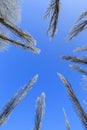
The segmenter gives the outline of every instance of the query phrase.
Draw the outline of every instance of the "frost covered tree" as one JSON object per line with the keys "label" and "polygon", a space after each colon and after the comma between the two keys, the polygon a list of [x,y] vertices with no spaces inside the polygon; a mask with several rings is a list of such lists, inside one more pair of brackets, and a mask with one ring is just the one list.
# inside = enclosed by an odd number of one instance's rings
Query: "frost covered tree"
{"label": "frost covered tree", "polygon": [[73,107],[79,119],[85,130],[87,129],[87,114],[84,110],[79,101],[72,88],[71,84],[69,82],[62,74],[58,73],[58,75],[61,80],[65,86],[68,94],[69,96],[69,100],[70,98],[73,105]]}
{"label": "frost covered tree", "polygon": [[79,17],[77,21],[70,31],[70,32],[67,38],[69,40],[73,39],[73,38],[86,29],[87,29],[87,10],[86,10],[83,12],[82,13]]}
{"label": "frost covered tree", "polygon": [[[70,98],[73,105],[73,107],[77,115],[85,130],[87,130],[87,112],[85,111],[80,103],[79,99],[78,98],[75,94],[75,93],[72,88],[72,86],[69,82],[62,74],[58,73],[58,75],[61,80],[65,86],[67,90],[67,92],[69,96],[69,98]],[[81,73],[85,82],[84,81],[83,87],[84,85],[85,90],[87,90],[87,70],[85,69],[87,66],[87,56],[85,55],[84,55],[81,57],[73,56],[69,55],[65,55],[61,57],[63,58],[61,59],[66,60],[74,64],[70,64],[70,68],[77,71]],[[87,10],[83,12],[79,17],[76,23],[72,28],[70,31],[69,36],[68,34],[67,40],[69,40],[69,41],[75,37],[80,33],[86,29],[87,29]],[[79,47],[74,50],[74,53],[78,53],[76,52],[80,53],[84,51],[86,52],[87,50],[87,46],[82,46],[84,47]],[[84,102],[87,106],[87,103],[84,99]]]}
{"label": "frost covered tree", "polygon": [[54,37],[57,30],[58,19],[59,15],[60,7],[60,0],[51,0],[51,1],[45,15],[45,18],[48,19],[49,17],[50,21],[49,26],[47,31],[48,35],[52,38]]}
{"label": "frost covered tree", "polygon": [[[21,9],[20,8],[21,0],[0,0],[0,50],[6,49],[8,46],[8,44],[12,43],[12,44],[20,47],[26,50],[27,50],[31,51],[35,53],[39,53],[40,51],[39,49],[35,47],[36,43],[36,41],[29,33],[24,31],[17,26],[17,25],[20,21],[21,17],[21,11],[20,11]],[[10,32],[17,36],[17,39],[10,38],[12,37],[10,36],[9,38],[8,33]]]}
{"label": "frost covered tree", "polygon": [[36,111],[35,118],[35,122],[33,130],[41,130],[43,117],[45,109],[45,93],[42,93],[40,97],[37,98],[36,103]]}
{"label": "frost covered tree", "polygon": [[18,92],[10,99],[2,109],[0,112],[0,125],[2,125],[5,121],[9,115],[20,102],[26,95],[28,92],[32,87],[34,85],[38,78],[38,75],[35,75],[31,81],[24,87],[20,88]]}

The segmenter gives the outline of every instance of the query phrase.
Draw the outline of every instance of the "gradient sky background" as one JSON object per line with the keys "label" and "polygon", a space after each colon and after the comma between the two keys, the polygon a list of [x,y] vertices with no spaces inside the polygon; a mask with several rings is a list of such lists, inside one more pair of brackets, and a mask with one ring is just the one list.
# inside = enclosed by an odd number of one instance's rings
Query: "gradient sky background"
{"label": "gradient sky background", "polygon": [[[30,130],[33,128],[34,124],[35,108],[36,102],[36,98],[41,95],[42,92],[45,92],[46,96],[46,106],[45,115],[43,121],[42,130],[65,130],[65,121],[62,109],[63,106],[66,110],[67,115],[70,122],[71,128],[71,130],[81,130],[83,129],[76,114],[73,109],[72,105],[67,95],[66,90],[64,86],[60,80],[57,75],[57,71],[63,74],[70,82],[71,83],[76,95],[79,99],[85,110],[87,110],[87,109],[83,103],[83,99],[87,99],[86,93],[83,90],[81,85],[82,79],[81,81],[82,76],[77,72],[70,69],[69,66],[69,62],[64,61],[59,58],[63,55],[74,55],[73,50],[77,47],[87,43],[87,33],[85,32],[82,33],[72,40],[73,41],[68,42],[66,41],[66,37],[70,29],[75,22],[78,17],[81,13],[83,11],[87,8],[87,1],[85,0],[79,1],[81,0],[72,1],[74,0],[61,0],[61,8],[59,17],[58,32],[52,41],[49,39],[46,33],[46,30],[49,24],[49,19],[47,22],[43,17],[48,6],[50,2],[49,0],[25,0],[22,5],[22,18],[20,26],[23,29],[31,33],[37,41],[38,43],[37,47],[41,48],[41,52],[40,55],[37,55],[13,46],[9,46],[11,47],[6,52],[0,53],[0,108],[2,108],[5,103],[15,94],[20,87],[24,85],[37,73],[39,74],[39,78],[37,82],[29,92],[28,94],[22,101],[14,110],[10,115],[6,122],[1,126],[1,130]],[[82,55],[80,54],[75,54],[78,55]]]}

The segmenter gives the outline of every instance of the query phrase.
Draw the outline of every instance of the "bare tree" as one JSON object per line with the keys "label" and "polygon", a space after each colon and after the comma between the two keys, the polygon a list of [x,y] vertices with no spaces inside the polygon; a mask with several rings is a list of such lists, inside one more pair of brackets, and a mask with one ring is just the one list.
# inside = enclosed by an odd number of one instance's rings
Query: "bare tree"
{"label": "bare tree", "polygon": [[82,107],[80,103],[73,90],[71,85],[67,80],[62,74],[58,73],[58,75],[61,80],[65,86],[67,90],[67,92],[70,98],[73,105],[75,111],[80,120],[80,121],[86,130],[87,128],[87,115],[83,108]]}
{"label": "bare tree", "polygon": [[86,29],[87,29],[87,10],[83,12],[79,17],[76,23],[72,28],[67,38],[69,40],[70,40],[76,36],[81,32]]}
{"label": "bare tree", "polygon": [[40,97],[37,98],[36,105],[36,111],[35,120],[35,124],[33,130],[41,130],[42,122],[43,117],[45,108],[45,94],[43,92]]}
{"label": "bare tree", "polygon": [[58,19],[60,7],[60,0],[51,0],[51,2],[46,12],[45,17],[48,18],[50,17],[50,22],[47,32],[51,38],[53,38],[55,34],[57,29]]}
{"label": "bare tree", "polygon": [[20,102],[26,95],[28,92],[32,87],[37,80],[38,79],[38,75],[34,76],[32,80],[24,87],[23,87],[10,99],[11,100],[7,102],[6,105],[5,105],[0,113],[0,125],[2,125],[9,115],[13,110]]}
{"label": "bare tree", "polygon": [[87,57],[85,56],[81,58],[79,58],[75,56],[62,56],[63,61],[64,60],[67,60],[71,62],[85,64],[83,65],[87,65]]}
{"label": "bare tree", "polygon": [[[0,36],[0,49],[3,50],[1,49],[6,49],[8,44],[11,43],[14,45],[16,45],[23,48],[24,49],[30,50],[31,51],[35,53],[39,53],[40,51],[40,49],[38,49],[33,45],[36,45],[36,40],[28,33],[24,31],[18,27],[17,26],[18,22],[19,24],[20,18],[20,2],[22,1],[18,0],[1,0],[0,3],[0,29],[1,27]],[[8,31],[9,31],[18,36],[19,37],[16,39],[20,39],[20,41],[13,39],[9,37],[8,36]]]}
{"label": "bare tree", "polygon": [[[64,84],[67,90],[67,92],[71,100],[74,107],[76,113],[85,129],[87,129],[87,114],[84,110],[79,101],[72,88],[71,84],[67,80],[62,74],[58,73],[58,75]],[[87,63],[87,56],[83,55],[85,56],[83,56],[80,58],[76,56],[62,56],[62,59],[65,60],[75,63],[72,65],[70,65],[70,69],[71,68],[78,71],[78,72],[82,73],[85,80],[86,82],[87,80],[87,70],[84,69],[84,67],[80,67],[80,65],[85,65],[86,67]],[[87,10],[83,12],[78,19],[76,23],[72,28],[67,38],[69,40],[70,40],[76,36],[81,32],[85,30],[87,27]],[[87,46],[82,46],[84,47],[79,47],[74,50],[75,54],[77,52],[80,52],[87,51]],[[83,85],[86,91],[87,89],[87,81],[85,85],[84,83]],[[85,103],[86,105],[86,100]]]}

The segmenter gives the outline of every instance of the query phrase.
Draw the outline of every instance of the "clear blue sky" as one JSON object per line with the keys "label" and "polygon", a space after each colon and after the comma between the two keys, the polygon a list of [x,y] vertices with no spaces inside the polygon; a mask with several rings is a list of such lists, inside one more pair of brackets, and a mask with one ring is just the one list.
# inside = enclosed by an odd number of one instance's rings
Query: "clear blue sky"
{"label": "clear blue sky", "polygon": [[42,127],[42,130],[65,130],[65,123],[64,116],[62,110],[63,106],[66,110],[71,126],[71,130],[82,130],[82,127],[74,111],[71,103],[67,96],[66,90],[60,80],[57,76],[57,72],[61,73],[69,80],[72,85],[74,90],[82,105],[85,107],[82,101],[87,98],[85,93],[83,91],[81,85],[81,76],[78,72],[74,71],[69,68],[69,63],[65,61],[62,61],[60,57],[63,55],[74,55],[73,53],[73,49],[77,47],[87,43],[87,41],[86,37],[87,33],[85,32],[82,33],[71,41],[70,43],[66,42],[66,37],[70,29],[82,11],[84,11],[87,7],[87,1],[85,0],[81,1],[79,0],[75,1],[71,0],[61,0],[61,6],[59,20],[58,28],[58,32],[54,38],[55,39],[51,40],[47,37],[46,30],[48,26],[49,22],[45,21],[43,17],[48,6],[50,1],[44,0],[26,0],[23,2],[22,9],[22,13],[21,28],[28,31],[29,32],[34,36],[38,43],[37,47],[41,48],[41,52],[40,55],[36,55],[32,53],[25,51],[24,51],[19,48],[18,48],[11,46],[10,47],[7,52],[0,53],[0,108],[2,108],[5,103],[9,100],[20,87],[24,85],[37,73],[39,74],[39,78],[37,82],[33,87],[28,94],[17,107],[16,107],[7,120],[1,127],[1,130],[30,130],[33,128],[34,122],[35,110],[36,98],[43,92],[45,92],[46,96],[46,107],[45,114]]}

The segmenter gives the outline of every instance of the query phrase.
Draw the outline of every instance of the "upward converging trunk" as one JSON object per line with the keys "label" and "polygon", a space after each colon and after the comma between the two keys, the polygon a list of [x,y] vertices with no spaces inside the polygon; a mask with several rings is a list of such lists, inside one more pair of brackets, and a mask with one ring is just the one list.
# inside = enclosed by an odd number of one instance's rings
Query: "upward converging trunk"
{"label": "upward converging trunk", "polygon": [[67,92],[71,100],[74,107],[75,111],[81,122],[85,129],[87,129],[87,114],[86,113],[80,104],[80,101],[79,103],[78,99],[75,94],[73,90],[71,85],[67,80],[62,74],[58,73],[58,75],[61,80],[64,84],[67,90]]}
{"label": "upward converging trunk", "polygon": [[87,29],[87,10],[83,12],[79,17],[76,23],[72,28],[67,38],[69,40],[70,40],[76,36],[81,32],[86,29]]}
{"label": "upward converging trunk", "polygon": [[34,76],[33,78],[25,87],[20,89],[10,100],[10,101],[7,102],[6,105],[5,105],[0,113],[0,125],[2,125],[9,115],[21,100],[25,97],[28,92],[32,87],[37,80],[38,79],[38,75]]}
{"label": "upward converging trunk", "polygon": [[[41,51],[33,46],[36,45],[36,40],[28,33],[24,31],[18,27],[17,26],[18,21],[19,23],[20,15],[20,0],[1,0],[0,3],[0,26],[2,26],[2,30],[0,32],[0,40],[1,38],[0,45],[1,49],[6,48],[9,43],[10,42],[17,45],[22,47],[23,48],[31,51],[32,49],[32,52],[37,53],[38,53]],[[12,39],[7,37],[6,33],[5,34],[5,36],[3,32],[5,32],[9,31],[8,30],[11,31],[13,34],[17,35],[20,40],[20,41]],[[21,41],[22,39],[23,41],[23,42]],[[7,30],[5,29],[9,29]],[[3,39],[2,37],[3,35]]]}
{"label": "upward converging trunk", "polygon": [[0,23],[1,23],[15,34],[19,36],[21,38],[22,38],[31,44],[37,45],[36,44],[36,40],[34,40],[34,38],[29,34],[25,32],[19,28],[14,24],[13,23],[9,23],[2,18],[0,18]]}
{"label": "upward converging trunk", "polygon": [[40,97],[37,98],[36,105],[36,109],[35,122],[34,128],[31,130],[41,130],[42,125],[42,121],[44,113],[45,107],[45,94],[43,92]]}
{"label": "upward converging trunk", "polygon": [[51,0],[51,2],[46,12],[45,17],[48,18],[50,17],[50,23],[47,31],[50,37],[53,38],[55,34],[57,29],[58,19],[60,7],[60,1],[58,0]]}

